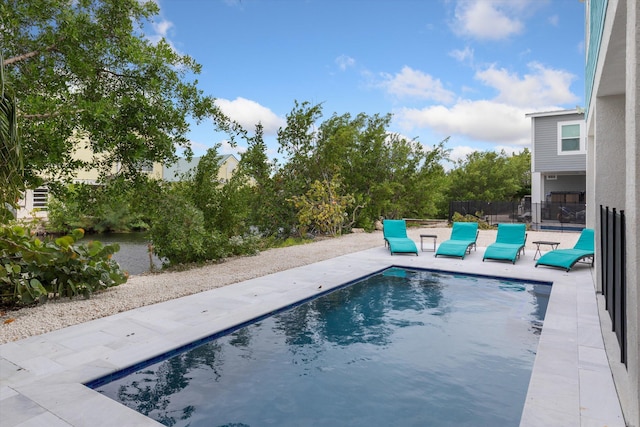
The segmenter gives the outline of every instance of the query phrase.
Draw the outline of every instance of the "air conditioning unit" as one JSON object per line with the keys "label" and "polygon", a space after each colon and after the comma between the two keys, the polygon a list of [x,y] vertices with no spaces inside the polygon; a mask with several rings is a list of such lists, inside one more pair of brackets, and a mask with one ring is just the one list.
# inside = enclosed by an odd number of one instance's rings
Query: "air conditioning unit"
{"label": "air conditioning unit", "polygon": [[557,180],[557,175],[546,175],[546,180]]}

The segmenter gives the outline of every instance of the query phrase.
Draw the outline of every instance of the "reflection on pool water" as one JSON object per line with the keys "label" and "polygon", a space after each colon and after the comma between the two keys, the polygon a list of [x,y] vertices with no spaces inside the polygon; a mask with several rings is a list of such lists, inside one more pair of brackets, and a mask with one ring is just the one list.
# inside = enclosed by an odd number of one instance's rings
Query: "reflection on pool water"
{"label": "reflection on pool water", "polygon": [[104,394],[168,426],[296,426],[307,425],[330,426],[515,426],[519,423],[551,286],[543,283],[516,281],[422,270],[391,269],[274,315],[106,384],[104,378],[89,385]]}

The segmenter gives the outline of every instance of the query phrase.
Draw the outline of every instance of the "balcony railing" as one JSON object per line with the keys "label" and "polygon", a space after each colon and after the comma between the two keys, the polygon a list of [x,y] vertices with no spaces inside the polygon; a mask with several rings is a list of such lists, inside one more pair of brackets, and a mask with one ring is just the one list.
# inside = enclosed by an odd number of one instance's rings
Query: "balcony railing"
{"label": "balcony railing", "polygon": [[587,55],[585,73],[585,85],[586,103],[585,108],[588,116],[592,94],[596,70],[604,26],[604,22],[608,3],[608,0],[589,0],[588,30],[587,39]]}

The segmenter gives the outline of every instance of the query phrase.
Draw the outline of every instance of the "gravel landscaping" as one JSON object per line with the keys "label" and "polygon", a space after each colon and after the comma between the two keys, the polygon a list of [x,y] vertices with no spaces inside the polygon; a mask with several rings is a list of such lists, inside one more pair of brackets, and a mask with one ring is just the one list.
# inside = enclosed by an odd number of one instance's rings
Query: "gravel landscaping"
{"label": "gravel landscaping", "polygon": [[[44,304],[13,311],[2,312],[0,318],[0,344],[10,342],[140,307],[212,289],[350,253],[384,245],[381,231],[370,233],[354,233],[334,238],[323,239],[304,245],[273,249],[262,252],[255,256],[232,258],[220,263],[178,272],[165,272],[131,276],[127,283],[93,295],[90,299],[78,298],[71,300],[65,298],[48,302]],[[531,242],[537,240],[552,240],[560,242],[560,248],[571,248],[579,237],[577,232],[533,232],[529,231],[526,249],[536,250]],[[420,234],[438,234],[438,243],[449,238],[451,230],[447,228],[409,228],[409,236],[420,245]],[[495,241],[496,230],[480,230],[477,247],[482,248]],[[426,252],[421,256],[434,256]]]}

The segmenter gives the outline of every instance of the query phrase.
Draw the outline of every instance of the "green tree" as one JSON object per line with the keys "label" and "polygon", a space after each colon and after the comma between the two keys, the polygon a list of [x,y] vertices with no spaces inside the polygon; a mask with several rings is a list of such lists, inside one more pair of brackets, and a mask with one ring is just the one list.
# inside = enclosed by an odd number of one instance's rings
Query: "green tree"
{"label": "green tree", "polygon": [[437,203],[442,194],[439,184],[444,176],[444,171],[439,163],[447,154],[443,142],[429,149],[416,140],[410,140],[387,130],[392,119],[391,115],[367,115],[362,113],[354,117],[348,114],[340,116],[335,115],[320,125],[316,153],[312,161],[318,179],[330,179],[336,174],[341,174],[344,194],[352,194],[356,201],[349,213],[354,225],[372,228],[373,221],[381,216],[388,217],[414,216],[421,217],[437,214]]}
{"label": "green tree", "polygon": [[297,230],[297,212],[292,202],[287,201],[294,197],[304,194],[316,177],[312,172],[313,166],[313,156],[316,149],[317,137],[316,123],[322,116],[322,110],[321,105],[295,101],[293,109],[286,117],[287,126],[279,129],[277,136],[279,147],[277,152],[284,154],[286,163],[282,165],[274,164],[274,172],[271,181],[264,190],[274,198],[269,205],[272,210],[266,215],[274,220],[272,228],[280,237],[287,237]]}
{"label": "green tree", "polygon": [[287,126],[279,129],[277,135],[279,146],[278,152],[285,155],[287,162],[278,172],[287,183],[287,190],[293,195],[298,195],[304,193],[315,176],[312,172],[318,137],[316,123],[322,116],[322,108],[320,104],[313,105],[308,102],[299,103],[295,101],[294,109],[286,116]]}
{"label": "green tree", "polygon": [[467,155],[465,159],[458,161],[456,168],[449,172],[450,185],[449,196],[450,200],[484,200],[488,201],[517,200],[522,193],[529,194],[530,182],[530,153],[526,150],[520,154],[509,156],[503,151],[499,152],[491,151],[481,152],[477,151]]}
{"label": "green tree", "polygon": [[247,214],[246,223],[255,227],[261,234],[271,236],[277,235],[280,228],[287,222],[283,218],[291,209],[276,189],[276,180],[273,175],[276,165],[270,162],[267,155],[267,147],[263,138],[264,133],[262,125],[258,124],[255,129],[254,135],[247,138],[247,149],[241,156],[238,167],[232,178],[233,183],[238,180],[243,184],[241,188],[245,195]]}
{"label": "green tree", "polygon": [[[119,165],[119,174],[129,177],[139,174],[140,165],[154,161],[168,163],[176,159],[176,147],[182,147],[190,154],[190,145],[186,135],[189,128],[188,118],[196,120],[212,119],[218,129],[235,131],[240,129],[229,122],[215,105],[212,97],[206,96],[197,87],[197,80],[188,80],[200,72],[200,65],[188,56],[178,54],[165,39],[153,43],[145,32],[160,10],[154,1],[124,0],[4,0],[0,5],[0,34],[8,79],[21,98],[17,117],[20,123],[27,178],[34,182],[44,173],[53,180],[70,178],[79,167],[95,167],[105,175],[111,173],[113,165]],[[73,149],[86,146],[95,154],[91,160],[85,162],[73,158]]]}
{"label": "green tree", "polygon": [[[369,115],[362,113],[355,116],[335,114],[317,126],[322,117],[321,105],[297,102],[287,119],[287,127],[279,131],[280,152],[287,156],[287,162],[282,168],[277,168],[274,176],[275,194],[281,196],[280,200],[292,200],[305,194],[310,190],[313,182],[331,182],[339,176],[341,196],[353,197],[354,201],[346,211],[350,226],[372,228],[375,220],[381,216],[388,217],[415,216],[422,217],[439,214],[444,199],[442,185],[445,178],[444,168],[438,163],[448,155],[444,145],[446,140],[430,148],[418,142],[387,131],[392,115]],[[296,229],[298,217],[295,209],[281,216],[292,221],[287,225],[284,220],[281,224],[283,229]]]}
{"label": "green tree", "polygon": [[519,188],[517,192],[513,197],[520,200],[523,196],[531,194],[531,152],[526,148],[520,153],[514,154],[509,157],[509,165],[512,170],[512,174],[516,177]]}
{"label": "green tree", "polygon": [[186,179],[185,184],[190,185],[190,192],[189,196],[191,201],[204,215],[204,224],[206,229],[215,229],[220,222],[220,218],[218,218],[220,211],[220,205],[222,201],[221,186],[217,179],[220,157],[217,152],[217,147],[208,149],[205,155],[201,157],[195,170],[193,177],[190,181]]}
{"label": "green tree", "polygon": [[264,141],[264,129],[262,124],[258,123],[255,128],[254,136],[246,138],[248,145],[247,149],[241,156],[238,168],[235,175],[242,176],[256,186],[263,186],[271,177],[272,166],[269,162],[267,154],[267,147]]}
{"label": "green tree", "polygon": [[248,214],[247,192],[245,182],[239,177],[233,177],[227,182],[218,181],[218,174],[222,157],[217,153],[218,145],[208,150],[206,154],[200,158],[192,181],[185,183],[191,186],[191,202],[202,211],[205,219],[205,228],[210,231],[215,231],[228,238],[245,235],[249,231],[246,222]]}
{"label": "green tree", "polygon": [[249,225],[250,194],[249,187],[241,174],[232,177],[229,182],[221,182],[218,178],[221,157],[217,153],[217,145],[200,158],[195,170],[182,176],[179,182],[166,183],[160,186],[160,196],[153,195],[148,199],[154,213],[151,217],[151,235],[155,253],[170,264],[200,262],[220,259],[230,255],[253,254],[257,249],[257,238],[251,233]]}

